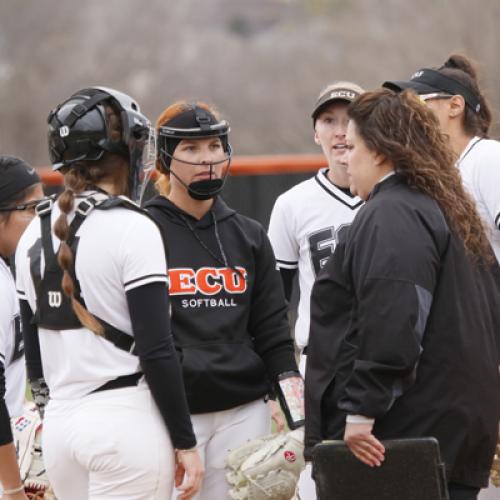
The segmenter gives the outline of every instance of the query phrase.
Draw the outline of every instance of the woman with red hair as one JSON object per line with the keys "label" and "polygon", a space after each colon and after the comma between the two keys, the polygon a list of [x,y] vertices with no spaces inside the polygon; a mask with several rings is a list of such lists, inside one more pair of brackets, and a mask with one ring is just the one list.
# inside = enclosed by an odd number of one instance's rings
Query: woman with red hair
{"label": "woman with red hair", "polygon": [[227,177],[231,156],[231,149],[228,139],[229,126],[207,104],[179,102],[169,107],[158,118],[158,145],[159,195],[145,206],[162,229],[169,268],[169,286],[174,342],[181,361],[187,397],[200,454],[204,462],[206,472],[199,499],[227,498],[229,487],[225,480],[224,461],[227,452],[253,438],[269,433],[271,421],[267,396],[273,386],[279,391],[280,385],[299,389],[299,398],[290,403],[301,409],[302,380],[298,372],[287,320],[287,309],[281,281],[270,244],[265,231],[257,222],[234,211],[219,196]]}

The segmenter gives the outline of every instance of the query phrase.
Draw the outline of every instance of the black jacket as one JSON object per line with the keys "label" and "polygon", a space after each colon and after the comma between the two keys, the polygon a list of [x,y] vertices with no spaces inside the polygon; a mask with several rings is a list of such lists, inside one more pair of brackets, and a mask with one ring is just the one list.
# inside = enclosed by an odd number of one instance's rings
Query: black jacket
{"label": "black jacket", "polygon": [[164,197],[158,196],[148,203],[146,208],[159,225],[163,233],[168,261],[173,333],[183,368],[186,391],[191,412],[200,413],[224,410],[255,400],[266,395],[280,373],[297,369],[287,318],[287,309],[281,280],[267,235],[259,223],[236,213],[217,197],[212,209],[201,219],[197,220],[181,210]]}
{"label": "black jacket", "polygon": [[498,264],[491,270],[487,266],[471,264],[459,239],[451,232],[437,204],[427,196],[409,188],[397,174],[377,185],[320,275],[312,291],[310,336],[306,377],[306,456],[314,444],[323,439],[343,439],[346,414],[358,414],[375,418],[374,435],[380,439],[433,436],[437,438],[447,467],[448,480],[477,487],[486,486],[495,446],[500,412],[500,378],[498,373],[500,336],[500,301],[498,289]]}

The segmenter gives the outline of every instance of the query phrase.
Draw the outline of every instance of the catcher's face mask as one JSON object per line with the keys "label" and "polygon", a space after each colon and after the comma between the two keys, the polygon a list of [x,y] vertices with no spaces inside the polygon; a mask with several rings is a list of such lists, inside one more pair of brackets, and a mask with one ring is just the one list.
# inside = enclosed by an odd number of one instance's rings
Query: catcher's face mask
{"label": "catcher's face mask", "polygon": [[[149,159],[154,153],[154,134],[149,121],[140,111],[138,104],[129,96],[116,90],[103,87],[94,87],[80,90],[50,112],[48,119],[49,128],[48,135],[50,159],[55,170],[80,162],[100,160],[106,151],[126,157],[129,162],[129,196],[135,201],[140,202],[145,186],[152,172],[152,165],[144,165],[144,154]],[[116,140],[111,137],[104,106],[107,102],[116,110],[120,117],[122,132],[120,139]],[[148,145],[153,147],[152,153],[147,149]]]}
{"label": "catcher's face mask", "polygon": [[[185,111],[179,114],[158,129],[158,154],[162,167],[166,172],[175,176],[186,189],[191,197],[197,200],[205,200],[213,198],[223,189],[229,170],[232,152],[228,140],[229,124],[225,121],[218,122],[213,114],[197,105],[193,105]],[[210,159],[197,161],[192,161],[182,157],[181,153],[175,153],[182,140],[188,143],[201,139],[209,139],[211,138],[219,138],[222,145],[224,156],[219,160]],[[199,179],[195,177],[192,182],[187,183],[171,169],[172,159],[188,167],[190,166],[199,167],[208,166],[208,174]],[[216,175],[215,168],[215,167],[222,164],[223,168],[221,175]]]}

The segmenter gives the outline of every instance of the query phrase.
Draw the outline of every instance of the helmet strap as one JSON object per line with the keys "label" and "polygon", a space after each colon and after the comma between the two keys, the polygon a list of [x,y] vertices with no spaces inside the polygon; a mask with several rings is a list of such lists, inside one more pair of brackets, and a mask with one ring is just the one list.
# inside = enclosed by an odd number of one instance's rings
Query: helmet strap
{"label": "helmet strap", "polygon": [[70,128],[75,124],[75,122],[79,119],[101,102],[110,98],[110,95],[103,92],[98,92],[87,100],[74,106],[70,113],[65,119],[61,125]]}

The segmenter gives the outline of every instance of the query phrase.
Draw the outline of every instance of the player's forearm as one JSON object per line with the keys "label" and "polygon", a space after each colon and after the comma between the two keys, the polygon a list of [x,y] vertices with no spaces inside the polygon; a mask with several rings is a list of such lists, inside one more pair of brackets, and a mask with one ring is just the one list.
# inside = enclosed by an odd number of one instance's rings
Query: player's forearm
{"label": "player's forearm", "polygon": [[0,482],[4,490],[12,490],[17,488],[22,484],[21,479],[19,474],[19,470],[16,458],[15,448],[12,442],[0,446]]}
{"label": "player's forearm", "polygon": [[12,442],[12,433],[10,425],[10,420],[8,410],[4,399],[5,389],[5,383],[4,368],[2,363],[0,361],[0,446],[7,444]]}
{"label": "player's forearm", "polygon": [[291,336],[287,313],[288,307],[284,295],[280,275],[275,268],[274,256],[269,242],[266,239],[257,255],[256,264],[257,274],[255,280],[255,289],[253,290],[248,327],[248,331],[253,338],[255,349],[264,361],[270,378],[273,382],[280,373],[298,370],[295,359],[293,340]]}
{"label": "player's forearm", "polygon": [[164,283],[152,283],[127,291],[127,299],[136,345],[142,369],[151,392],[171,437],[174,447],[180,449],[188,449],[197,445],[190,419],[181,370],[170,329],[168,295]]}
{"label": "player's forearm", "polygon": [[42,367],[38,331],[37,327],[33,321],[33,313],[27,301],[25,300],[20,300],[20,310],[24,343],[25,351],[25,357],[28,375],[29,380],[35,380],[43,378],[43,371]]}
{"label": "player's forearm", "polygon": [[279,268],[280,275],[283,285],[285,297],[289,304],[292,296],[294,279],[297,271],[298,270],[294,269]]}
{"label": "player's forearm", "polygon": [[176,367],[175,364],[166,362],[160,359],[141,362],[141,366],[145,375],[146,380],[170,435],[174,448],[183,450],[195,447],[197,443],[189,416],[189,412],[185,394],[183,381],[180,367]]}

